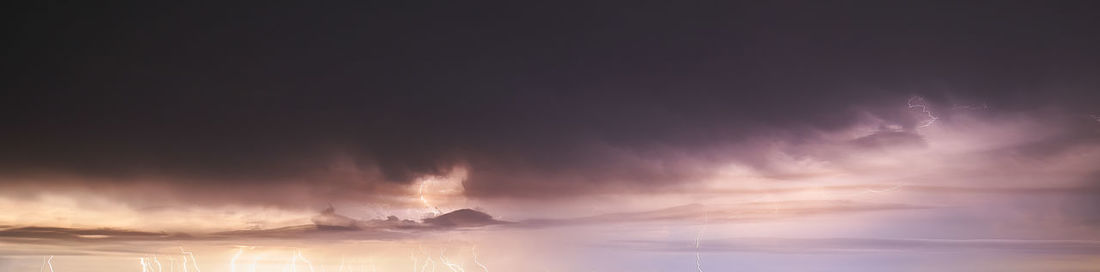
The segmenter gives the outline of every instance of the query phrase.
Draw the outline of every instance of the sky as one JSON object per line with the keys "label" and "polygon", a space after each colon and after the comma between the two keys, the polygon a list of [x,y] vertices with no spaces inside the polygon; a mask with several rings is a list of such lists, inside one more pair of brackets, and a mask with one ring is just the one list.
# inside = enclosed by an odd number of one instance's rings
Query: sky
{"label": "sky", "polygon": [[584,3],[487,2],[345,3],[32,3],[4,8],[3,80],[0,95],[0,271],[414,271],[1095,271],[1100,265],[1100,46],[1100,5],[1091,1],[901,2],[866,1],[652,2]]}

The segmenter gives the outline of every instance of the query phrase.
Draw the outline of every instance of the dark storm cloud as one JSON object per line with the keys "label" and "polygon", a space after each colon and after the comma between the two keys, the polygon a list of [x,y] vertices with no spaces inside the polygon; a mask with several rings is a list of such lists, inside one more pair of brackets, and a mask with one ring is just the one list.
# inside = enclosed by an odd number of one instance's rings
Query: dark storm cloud
{"label": "dark storm cloud", "polygon": [[[719,157],[714,148],[756,137],[772,137],[794,142],[813,140],[817,134],[850,127],[865,113],[889,121],[899,129],[854,140],[853,145],[871,148],[887,145],[920,145],[923,139],[910,131],[922,121],[904,106],[911,95],[923,96],[933,108],[946,109],[959,104],[988,105],[987,114],[1025,112],[1057,106],[1057,113],[1088,115],[1100,109],[1100,53],[1094,2],[887,5],[883,3],[713,4],[548,5],[448,3],[430,7],[365,5],[251,6],[181,4],[119,5],[46,3],[14,10],[5,51],[6,80],[0,106],[0,174],[9,177],[64,174],[108,185],[150,175],[191,187],[293,183],[322,187],[348,183],[406,184],[419,175],[443,174],[457,164],[471,168],[466,193],[479,196],[540,195],[627,187],[642,191],[701,176]],[[346,158],[371,174],[360,177],[315,178],[331,170],[334,158]],[[735,154],[748,164],[768,168],[753,151]],[[370,192],[385,186],[356,187]]]}

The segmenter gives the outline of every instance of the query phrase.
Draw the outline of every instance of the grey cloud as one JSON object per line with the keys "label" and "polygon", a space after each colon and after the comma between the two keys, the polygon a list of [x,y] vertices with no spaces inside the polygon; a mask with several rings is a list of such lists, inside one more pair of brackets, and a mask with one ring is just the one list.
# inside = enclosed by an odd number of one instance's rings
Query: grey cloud
{"label": "grey cloud", "polygon": [[637,250],[658,251],[689,251],[718,252],[756,252],[802,254],[848,254],[886,252],[913,252],[984,253],[1016,253],[1090,255],[1100,253],[1100,241],[1090,240],[1022,240],[1000,239],[898,239],[876,238],[832,238],[812,239],[790,238],[738,238],[734,239],[713,239],[700,241],[700,247],[696,249],[693,241],[614,241],[604,246]]}
{"label": "grey cloud", "polygon": [[517,222],[516,227],[529,227],[534,228],[575,225],[613,224],[646,223],[691,222],[733,223],[740,222],[754,222],[834,214],[885,211],[897,211],[934,208],[935,207],[904,204],[876,203],[865,203],[850,201],[758,201],[732,206],[727,205],[713,206],[698,204],[691,204],[646,211],[613,213],[584,217],[564,219],[534,219]]}
{"label": "grey cloud", "polygon": [[858,147],[872,149],[879,149],[899,147],[922,147],[928,145],[923,136],[912,132],[894,131],[890,131],[881,131],[852,140],[850,143]]}
{"label": "grey cloud", "polygon": [[85,241],[89,242],[100,241],[167,240],[183,240],[192,239],[192,236],[182,233],[149,232],[119,229],[97,228],[90,229],[72,228],[48,227],[13,227],[9,228],[0,229],[0,238],[8,240],[19,240],[29,242],[37,241],[41,239],[50,240]]}
{"label": "grey cloud", "polygon": [[254,229],[199,233],[169,232],[150,232],[122,229],[100,228],[28,227],[11,227],[0,229],[0,240],[18,243],[33,243],[48,242],[52,243],[79,242],[171,241],[200,240],[265,239],[292,239],[385,240],[395,240],[416,238],[428,233],[469,230],[511,223],[494,219],[486,213],[469,209],[462,209],[417,221],[390,216],[385,219],[357,220],[336,213],[334,208],[330,207],[311,219],[314,224],[281,227],[266,229]]}

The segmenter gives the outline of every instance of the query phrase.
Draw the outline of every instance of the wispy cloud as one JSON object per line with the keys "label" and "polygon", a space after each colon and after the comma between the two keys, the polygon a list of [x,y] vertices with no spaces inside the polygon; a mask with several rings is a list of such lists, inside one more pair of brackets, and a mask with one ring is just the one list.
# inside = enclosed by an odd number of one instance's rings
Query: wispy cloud
{"label": "wispy cloud", "polygon": [[[737,238],[735,239],[714,239],[701,241],[699,250],[709,252],[756,252],[802,254],[851,254],[885,252],[897,253],[938,252],[999,253],[1065,254],[1083,255],[1100,254],[1100,240],[1022,240],[1000,239],[901,239],[879,238],[819,238],[815,239],[801,238]],[[696,250],[693,241],[655,241],[621,240],[607,243],[603,246],[634,250],[687,252]]]}

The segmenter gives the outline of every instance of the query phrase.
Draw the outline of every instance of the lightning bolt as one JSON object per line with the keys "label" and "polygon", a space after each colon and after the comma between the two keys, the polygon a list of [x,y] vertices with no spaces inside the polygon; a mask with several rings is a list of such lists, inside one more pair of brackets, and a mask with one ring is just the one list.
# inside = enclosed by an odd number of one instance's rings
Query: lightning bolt
{"label": "lightning bolt", "polygon": [[421,248],[421,252],[424,252],[425,256],[425,260],[421,268],[421,272],[427,271],[426,270],[430,263],[432,269],[430,270],[433,272],[435,271],[435,262],[431,260],[431,257],[430,252],[426,251]]}
{"label": "lightning bolt", "polygon": [[52,266],[52,260],[54,256],[53,257],[52,255],[47,258],[48,257],[43,256],[43,263],[41,268],[40,266],[40,272],[44,271],[47,266],[49,267],[49,271],[51,272],[55,271],[54,270]]}
{"label": "lightning bolt", "polygon": [[237,260],[241,255],[243,252],[244,247],[240,247],[230,260],[230,271],[232,272],[236,272],[236,264]]}
{"label": "lightning bolt", "polygon": [[157,270],[158,272],[162,272],[162,265],[157,258],[158,257],[154,254],[153,258],[153,262],[157,265]]}
{"label": "lightning bolt", "polygon": [[147,268],[147,265],[144,258],[142,257],[143,258],[139,258],[139,262],[142,268],[142,271],[145,272],[149,272]]}
{"label": "lightning bolt", "polygon": [[419,186],[418,192],[419,194],[419,198],[420,200],[429,211],[436,215],[441,214],[441,211],[436,207],[432,206],[424,195],[424,190],[427,184],[430,180],[431,179],[425,179]]}
{"label": "lightning bolt", "polygon": [[181,247],[179,247],[179,248],[181,252],[184,256],[184,272],[187,272],[187,256],[191,257],[192,264],[196,272],[201,272],[198,265],[193,253],[191,252],[186,251]]}
{"label": "lightning bolt", "polygon": [[[182,264],[183,272],[188,272],[187,261],[187,256],[185,255],[183,255]],[[181,252],[183,251],[181,247]]]}
{"label": "lightning bolt", "polygon": [[431,265],[431,269],[430,271],[434,272],[435,270],[435,263],[429,258],[430,259],[426,259],[423,268],[422,266],[421,272],[422,272],[426,271],[429,264]]}
{"label": "lightning bolt", "polygon": [[474,263],[480,267],[481,269],[482,267],[483,272],[487,272],[489,271],[486,265],[483,264],[478,261],[476,246],[472,246],[471,249],[472,254]]}
{"label": "lightning bolt", "polygon": [[311,262],[302,255],[300,250],[298,250],[296,256],[298,258],[299,258],[304,261],[307,265],[310,271],[311,272],[315,272]]}
{"label": "lightning bolt", "polygon": [[444,254],[446,248],[442,248],[440,251],[440,258],[441,262],[454,272],[465,272],[463,268],[459,265],[458,264],[450,263],[447,259]]}
{"label": "lightning bolt", "polygon": [[918,125],[918,128],[922,128],[930,126],[938,119],[934,114],[929,108],[925,100],[919,96],[915,96],[910,98],[907,102],[908,108],[913,109],[917,109],[928,116],[925,121]]}
{"label": "lightning bolt", "polygon": [[256,272],[256,267],[259,260],[263,258],[260,256],[258,256],[254,258],[252,263],[251,264],[250,268],[250,272]]}
{"label": "lightning bolt", "polygon": [[696,259],[696,267],[698,272],[705,272],[702,268],[702,263],[700,251],[699,252],[701,242],[701,238],[706,229],[709,218],[709,213],[705,211],[704,216],[704,220],[703,224],[697,234],[695,240],[695,245],[696,253],[695,251]]}

